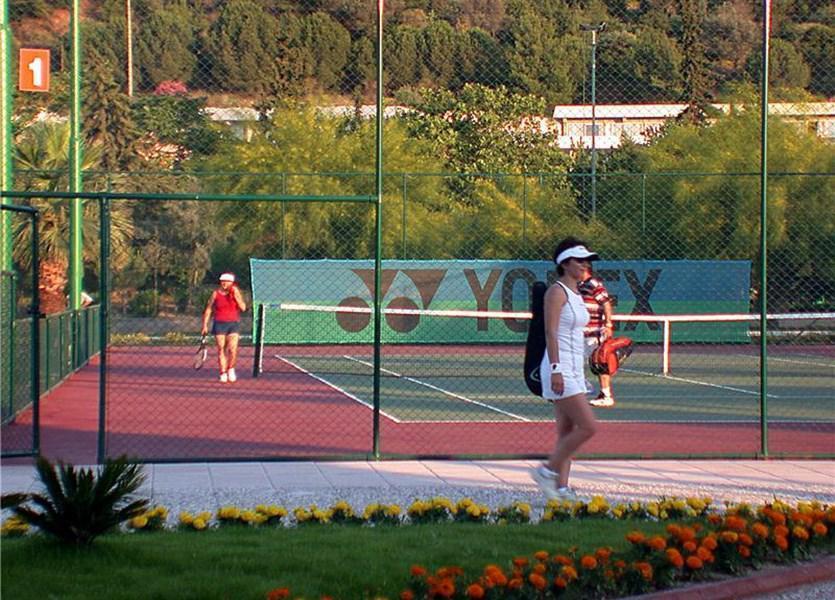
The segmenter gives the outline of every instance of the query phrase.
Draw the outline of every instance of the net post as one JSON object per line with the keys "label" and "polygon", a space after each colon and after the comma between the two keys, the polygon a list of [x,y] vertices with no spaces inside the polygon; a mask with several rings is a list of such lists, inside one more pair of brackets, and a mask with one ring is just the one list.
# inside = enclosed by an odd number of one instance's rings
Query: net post
{"label": "net post", "polygon": [[265,304],[261,303],[257,308],[255,328],[253,338],[255,347],[254,351],[253,368],[252,374],[255,379],[260,375],[263,369],[264,324],[265,320]]}
{"label": "net post", "polygon": [[662,321],[663,325],[663,346],[662,369],[663,375],[668,375],[670,368],[670,341],[671,323],[669,319],[665,319]]}

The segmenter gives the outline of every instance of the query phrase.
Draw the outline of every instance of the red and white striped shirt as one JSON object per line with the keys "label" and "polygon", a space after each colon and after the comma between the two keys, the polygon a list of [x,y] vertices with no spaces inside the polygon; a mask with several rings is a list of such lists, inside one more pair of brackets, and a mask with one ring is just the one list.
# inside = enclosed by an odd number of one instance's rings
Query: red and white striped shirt
{"label": "red and white striped shirt", "polygon": [[612,300],[602,281],[594,277],[590,277],[579,284],[578,288],[582,296],[590,316],[590,320],[584,329],[584,336],[589,337],[598,336],[604,328],[605,312],[605,305]]}

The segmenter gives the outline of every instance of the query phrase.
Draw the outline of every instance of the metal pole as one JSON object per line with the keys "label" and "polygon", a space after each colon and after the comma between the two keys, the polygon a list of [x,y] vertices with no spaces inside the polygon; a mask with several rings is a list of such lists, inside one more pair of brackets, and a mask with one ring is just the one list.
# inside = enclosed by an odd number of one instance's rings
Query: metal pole
{"label": "metal pole", "polygon": [[596,190],[596,166],[597,162],[596,141],[596,57],[597,29],[592,29],[592,53],[591,78],[592,125],[591,172],[591,215],[593,218],[596,214],[597,193]]}
{"label": "metal pole", "polygon": [[401,227],[402,248],[401,259],[407,259],[407,234],[406,230],[407,224],[407,173],[402,173],[402,204]]}
{"label": "metal pole", "polygon": [[[13,73],[11,61],[12,43],[12,34],[9,22],[8,0],[0,0],[0,190],[14,190],[13,177],[13,162],[14,158],[12,140],[12,85]],[[0,214],[0,270],[10,271],[12,266],[12,215],[3,210]],[[11,204],[10,200],[0,199],[1,204]]]}
{"label": "metal pole", "polygon": [[32,317],[31,334],[31,398],[33,410],[33,451],[35,455],[40,455],[40,418],[39,409],[40,387],[40,321],[41,317],[40,304],[39,275],[39,214],[36,210],[30,213],[32,221],[31,250],[32,258],[32,299],[30,312]]}
{"label": "metal pole", "polygon": [[110,224],[109,215],[110,205],[107,196],[100,199],[100,269],[99,276],[100,298],[99,333],[99,417],[97,442],[97,462],[102,465],[106,458],[106,419],[107,397],[107,379],[110,303],[110,292],[109,288],[110,276],[109,266],[110,252]]}
{"label": "metal pole", "polygon": [[126,34],[126,92],[129,97],[133,97],[133,64],[132,41],[132,15],[131,0],[125,0]]}
{"label": "metal pole", "polygon": [[373,455],[375,459],[380,459],[380,382],[381,360],[381,303],[382,299],[381,293],[382,209],[383,130],[383,22],[384,0],[378,0],[377,7],[377,82],[376,105],[376,132],[375,191],[377,199],[375,206],[375,262],[374,285],[374,331],[373,368]]}
{"label": "metal pole", "polygon": [[[82,192],[81,164],[82,160],[81,117],[81,58],[80,35],[80,0],[72,0],[71,27],[71,47],[72,65],[71,88],[70,138],[69,159],[69,176],[70,192]],[[73,197],[70,201],[69,282],[70,286],[69,309],[78,310],[81,304],[81,284],[83,273],[82,250],[82,199]]]}
{"label": "metal pole", "polygon": [[769,40],[771,21],[771,0],[763,0],[762,39],[761,106],[761,131],[760,148],[761,152],[760,171],[760,190],[761,194],[760,213],[761,224],[760,231],[760,376],[760,415],[761,455],[766,458],[768,454],[767,351],[767,209],[767,201],[768,163],[767,159],[768,119]]}

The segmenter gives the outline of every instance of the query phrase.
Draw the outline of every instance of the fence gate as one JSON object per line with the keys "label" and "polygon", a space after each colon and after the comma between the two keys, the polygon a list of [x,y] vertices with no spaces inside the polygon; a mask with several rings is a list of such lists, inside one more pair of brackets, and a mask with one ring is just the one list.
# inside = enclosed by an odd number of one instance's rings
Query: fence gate
{"label": "fence gate", "polygon": [[11,269],[0,271],[0,414],[2,418],[2,457],[38,455],[40,447],[39,414],[40,377],[39,323],[40,307],[38,289],[38,211],[27,207],[0,204],[0,225],[17,240],[27,240],[31,242],[26,252],[19,246]]}

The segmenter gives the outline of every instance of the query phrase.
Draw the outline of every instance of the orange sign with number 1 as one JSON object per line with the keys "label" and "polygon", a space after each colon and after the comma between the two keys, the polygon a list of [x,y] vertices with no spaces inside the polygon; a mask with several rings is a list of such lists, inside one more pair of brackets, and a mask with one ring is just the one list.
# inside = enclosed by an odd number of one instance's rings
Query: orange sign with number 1
{"label": "orange sign with number 1", "polygon": [[21,48],[19,54],[19,90],[23,91],[40,92],[48,92],[50,81],[50,49],[39,49]]}

